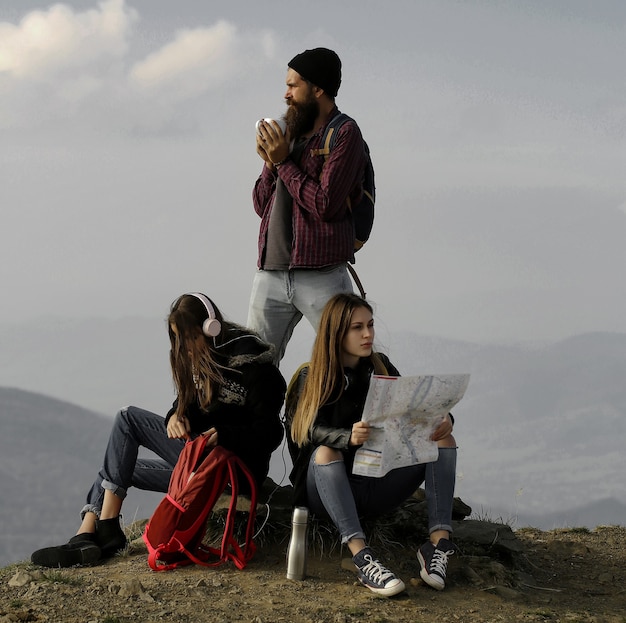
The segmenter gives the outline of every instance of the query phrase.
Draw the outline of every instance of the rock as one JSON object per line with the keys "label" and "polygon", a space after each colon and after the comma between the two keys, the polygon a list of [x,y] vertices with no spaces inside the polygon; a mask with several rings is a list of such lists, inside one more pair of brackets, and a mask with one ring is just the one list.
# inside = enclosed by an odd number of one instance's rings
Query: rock
{"label": "rock", "polygon": [[22,570],[20,570],[13,575],[8,582],[8,585],[12,587],[22,587],[28,584],[33,581],[33,577],[28,573]]}
{"label": "rock", "polygon": [[507,571],[506,567],[502,564],[496,561],[491,560],[488,565],[486,570],[494,582],[501,583],[505,581],[507,577]]}
{"label": "rock", "polygon": [[465,579],[471,584],[478,586],[484,583],[479,575],[471,566],[465,565],[461,567],[460,572]]}
{"label": "rock", "polygon": [[141,596],[145,591],[144,587],[138,579],[134,578],[122,584],[117,594],[120,597],[125,598],[133,596]]}
{"label": "rock", "polygon": [[149,603],[153,603],[155,600],[148,592],[144,591],[138,595],[141,600]]}
{"label": "rock", "polygon": [[460,522],[455,522],[453,536],[455,543],[460,546],[462,552],[478,555],[488,555],[492,553],[499,553],[507,555],[520,554],[524,551],[524,547],[510,527],[504,524],[475,520],[465,520]]}

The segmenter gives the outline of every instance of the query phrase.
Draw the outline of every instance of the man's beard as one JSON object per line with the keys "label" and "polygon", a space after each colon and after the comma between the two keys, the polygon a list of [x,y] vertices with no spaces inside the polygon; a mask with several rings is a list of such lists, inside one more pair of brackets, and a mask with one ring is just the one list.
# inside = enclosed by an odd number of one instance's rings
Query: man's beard
{"label": "man's beard", "polygon": [[292,138],[296,139],[301,137],[313,129],[316,120],[319,114],[319,104],[316,98],[312,96],[302,103],[290,103],[284,117]]}

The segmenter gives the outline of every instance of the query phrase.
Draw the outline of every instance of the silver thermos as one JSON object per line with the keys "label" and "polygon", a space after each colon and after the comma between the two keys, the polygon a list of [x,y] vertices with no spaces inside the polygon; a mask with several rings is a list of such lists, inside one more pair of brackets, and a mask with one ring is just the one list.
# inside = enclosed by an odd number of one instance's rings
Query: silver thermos
{"label": "silver thermos", "polygon": [[308,509],[305,507],[295,507],[292,516],[292,527],[291,536],[287,552],[287,578],[293,580],[302,580],[306,577],[307,561],[308,537]]}

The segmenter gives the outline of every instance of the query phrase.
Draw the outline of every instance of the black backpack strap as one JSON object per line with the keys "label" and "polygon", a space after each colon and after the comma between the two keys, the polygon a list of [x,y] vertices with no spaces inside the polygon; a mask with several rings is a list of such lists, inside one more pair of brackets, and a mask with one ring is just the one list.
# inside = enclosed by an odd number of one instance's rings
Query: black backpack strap
{"label": "black backpack strap", "polygon": [[353,120],[349,116],[343,113],[340,113],[331,120],[327,126],[323,135],[320,149],[311,149],[311,155],[316,156],[324,156],[326,161],[335,145],[336,137],[336,132],[348,121]]}
{"label": "black backpack strap", "polygon": [[[362,187],[363,195],[368,201],[360,202],[359,209],[360,216],[355,221],[355,252],[360,249],[369,237],[374,218],[375,190],[374,171],[367,142],[362,138],[367,162]],[[340,113],[330,120],[323,134],[320,148],[311,150],[311,156],[323,156],[325,165],[336,143],[337,133],[344,124],[349,121],[354,121],[351,117],[343,113]],[[363,289],[354,273],[353,276],[364,299],[365,298]],[[353,208],[349,195],[346,199],[348,208],[351,212]],[[320,172],[320,181],[323,176]]]}

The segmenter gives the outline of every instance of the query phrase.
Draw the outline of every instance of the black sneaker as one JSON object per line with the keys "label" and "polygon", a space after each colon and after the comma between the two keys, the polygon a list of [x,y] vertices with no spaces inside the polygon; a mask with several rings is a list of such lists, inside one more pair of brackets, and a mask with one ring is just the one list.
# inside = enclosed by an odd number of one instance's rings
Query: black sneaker
{"label": "black sneaker", "polygon": [[95,541],[95,535],[86,533],[73,536],[65,545],[49,547],[35,551],[31,556],[32,563],[42,566],[54,568],[93,564],[101,559],[101,551]]}
{"label": "black sneaker", "polygon": [[386,597],[393,596],[405,590],[405,585],[403,581],[398,578],[377,559],[373,551],[367,546],[353,557],[353,561],[358,570],[358,577],[359,581],[373,592]]}
{"label": "black sneaker", "polygon": [[436,590],[444,590],[445,584],[448,558],[455,553],[456,547],[451,541],[441,538],[435,547],[430,541],[422,545],[417,552],[417,556],[421,567],[420,574],[423,581]]}

